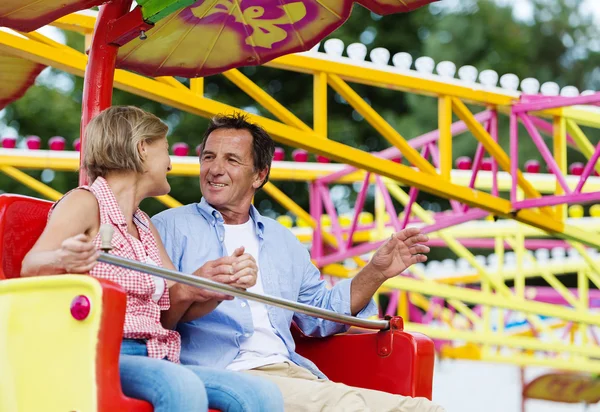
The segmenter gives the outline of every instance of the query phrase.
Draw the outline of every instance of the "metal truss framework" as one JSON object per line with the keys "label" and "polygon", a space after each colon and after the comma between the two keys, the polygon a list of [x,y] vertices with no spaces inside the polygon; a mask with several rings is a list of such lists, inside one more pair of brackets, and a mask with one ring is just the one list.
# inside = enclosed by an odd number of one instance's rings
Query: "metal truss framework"
{"label": "metal truss framework", "polygon": [[[348,59],[336,58],[318,53],[285,56],[268,64],[272,67],[308,74],[314,77],[314,108],[313,127],[307,125],[236,69],[222,74],[279,120],[250,115],[279,142],[307,150],[344,164],[307,167],[276,162],[272,178],[309,181],[310,211],[305,211],[270,182],[264,190],[312,229],[308,238],[312,245],[312,258],[325,274],[342,277],[351,276],[354,270],[341,264],[351,258],[359,267],[365,263],[361,256],[376,249],[391,230],[398,230],[408,225],[420,225],[438,244],[449,248],[468,263],[469,274],[434,280],[418,266],[409,275],[389,280],[381,292],[391,294],[387,311],[403,314],[409,328],[439,339],[442,355],[600,372],[600,350],[595,332],[600,320],[590,301],[589,281],[600,289],[600,262],[586,247],[599,248],[600,236],[594,225],[579,225],[567,219],[564,205],[600,200],[598,178],[590,177],[593,170],[599,171],[600,144],[594,148],[579,126],[600,127],[600,112],[586,106],[600,103],[600,94],[572,98],[524,96],[492,89],[478,88],[434,77],[423,77],[366,64],[350,64]],[[438,99],[438,130],[408,141],[350,87],[353,83],[433,96]],[[192,79],[190,89],[171,77],[152,79],[116,69],[114,87],[205,117],[238,109],[203,96],[203,79]],[[346,100],[392,147],[380,153],[368,153],[327,138],[327,92],[330,87]],[[0,50],[83,77],[88,61],[87,55],[35,33],[0,32]],[[77,170],[77,156],[47,154],[42,163],[38,154],[0,151],[0,170],[53,200],[61,195],[22,172],[17,168],[52,168],[58,170]],[[521,121],[549,166],[551,174],[533,175],[519,170],[517,123]],[[331,199],[330,184],[362,181],[351,221],[344,224]],[[452,170],[452,137],[469,131],[479,144],[470,172]],[[558,270],[554,262],[538,262],[527,249],[547,248],[558,243],[577,250],[581,261]],[[94,26],[93,17],[75,14],[56,21],[55,26],[90,36]],[[451,201],[451,210],[433,214],[420,207],[416,201],[420,189]],[[566,145],[575,145],[589,160],[580,177],[567,176]],[[494,249],[500,263],[493,269],[483,264],[466,247],[470,244],[486,245]],[[498,144],[498,116],[507,114],[511,121],[510,156]],[[360,220],[369,186],[375,186],[375,221],[365,223]],[[174,159],[173,174],[198,175],[197,159]],[[534,292],[524,284],[527,276],[541,276],[552,288]],[[556,275],[573,272],[578,273],[578,290],[566,289]],[[516,332],[506,327],[512,312],[525,317],[526,329]],[[514,250],[517,259],[513,268],[504,267],[505,246]],[[491,170],[481,170],[485,152],[492,158]],[[517,221],[502,232],[498,217]],[[467,227],[475,223],[486,229],[476,237]],[[541,134],[550,134],[554,147],[551,153]],[[180,203],[167,196],[159,199],[172,208]],[[485,107],[475,115],[465,104]],[[464,283],[479,284],[479,291],[460,286]],[[405,208],[400,216],[395,209],[394,200]],[[514,278],[514,288],[507,288],[504,279]],[[468,342],[467,346],[454,346],[447,341]],[[542,235],[562,239],[525,239]],[[411,166],[392,161],[402,156]],[[502,191],[510,192],[509,200],[499,196]],[[330,224],[324,225],[323,211]]]}

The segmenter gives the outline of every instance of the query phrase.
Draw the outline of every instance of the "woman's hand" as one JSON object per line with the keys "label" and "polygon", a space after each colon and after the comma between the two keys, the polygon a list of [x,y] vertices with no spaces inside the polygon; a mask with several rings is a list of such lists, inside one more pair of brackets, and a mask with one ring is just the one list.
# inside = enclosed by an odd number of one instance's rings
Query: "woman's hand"
{"label": "woman's hand", "polygon": [[60,247],[56,252],[57,266],[61,267],[66,273],[81,274],[90,272],[97,263],[99,252],[89,237],[84,234],[80,234],[73,237],[68,238],[63,241]]}
{"label": "woman's hand", "polygon": [[172,295],[170,299],[173,299],[173,294],[177,294],[180,300],[192,303],[204,303],[213,300],[220,301],[231,300],[235,297],[221,293],[212,291],[198,287],[188,285],[181,283],[175,283],[170,289]]}

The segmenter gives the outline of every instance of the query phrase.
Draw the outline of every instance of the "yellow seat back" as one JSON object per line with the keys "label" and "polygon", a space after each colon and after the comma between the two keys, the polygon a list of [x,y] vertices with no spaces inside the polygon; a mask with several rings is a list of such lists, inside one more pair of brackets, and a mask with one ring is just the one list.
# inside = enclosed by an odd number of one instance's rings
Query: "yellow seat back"
{"label": "yellow seat back", "polygon": [[[97,412],[96,356],[102,313],[102,286],[98,281],[88,276],[74,275],[40,277],[5,280],[0,282],[0,411],[21,412],[73,412]],[[85,296],[91,304],[89,313],[85,319],[77,321],[71,313],[71,304],[77,296]]]}

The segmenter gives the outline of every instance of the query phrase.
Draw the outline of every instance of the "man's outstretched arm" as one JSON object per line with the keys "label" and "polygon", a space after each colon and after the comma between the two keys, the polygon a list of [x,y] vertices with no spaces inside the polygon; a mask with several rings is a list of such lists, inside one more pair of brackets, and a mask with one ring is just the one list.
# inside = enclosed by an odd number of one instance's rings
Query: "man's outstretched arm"
{"label": "man's outstretched arm", "polygon": [[408,228],[394,234],[378,249],[370,261],[353,279],[351,285],[351,313],[356,316],[369,302],[379,287],[388,279],[398,275],[415,263],[425,262],[427,258],[424,254],[431,250],[424,243],[428,241],[428,237],[420,232],[419,228]]}

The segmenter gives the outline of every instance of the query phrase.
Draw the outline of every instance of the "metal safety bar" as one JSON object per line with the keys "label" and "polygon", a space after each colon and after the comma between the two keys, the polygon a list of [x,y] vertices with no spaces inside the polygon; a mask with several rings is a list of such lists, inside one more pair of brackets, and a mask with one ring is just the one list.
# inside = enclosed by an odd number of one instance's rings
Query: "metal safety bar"
{"label": "metal safety bar", "polygon": [[277,297],[259,294],[240,289],[208,279],[203,278],[160,267],[147,264],[110,254],[105,252],[101,252],[98,261],[121,267],[146,273],[157,276],[177,282],[241,298],[245,298],[251,300],[316,317],[348,325],[371,329],[382,330],[389,328],[389,321],[385,320],[375,320],[363,319],[352,316],[336,313],[336,312],[289,300]]}

